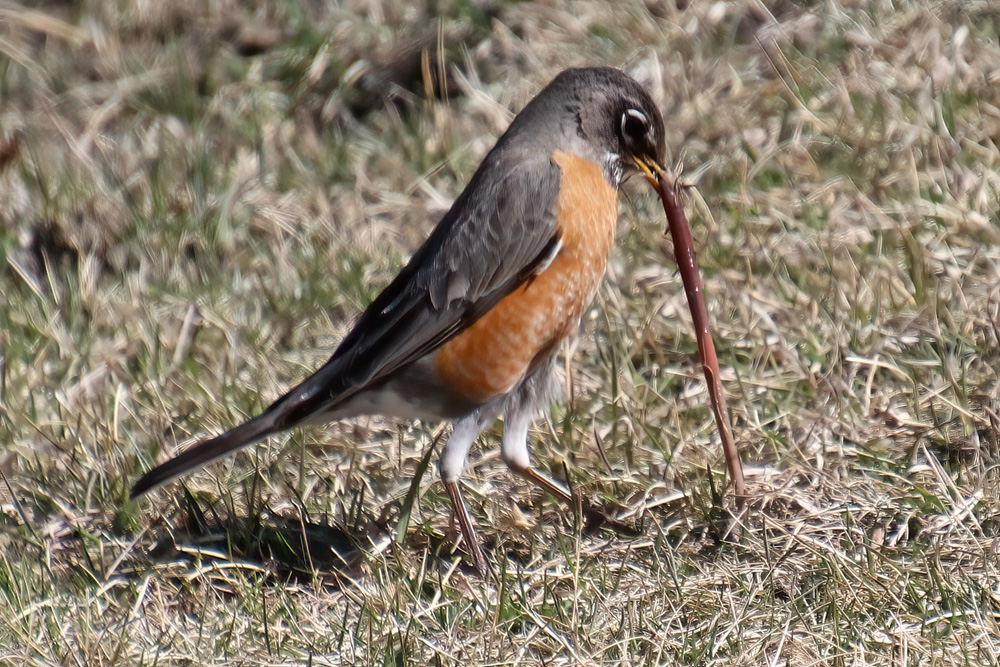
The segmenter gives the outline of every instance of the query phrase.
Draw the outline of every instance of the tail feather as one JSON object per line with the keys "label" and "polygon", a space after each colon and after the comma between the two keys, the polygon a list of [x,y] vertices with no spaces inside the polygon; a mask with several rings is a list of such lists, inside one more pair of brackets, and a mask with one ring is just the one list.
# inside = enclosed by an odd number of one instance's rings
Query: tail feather
{"label": "tail feather", "polygon": [[273,434],[322,417],[328,418],[335,413],[335,408],[356,393],[360,387],[356,385],[343,386],[342,369],[343,360],[335,355],[321,369],[276,401],[261,414],[238,426],[214,438],[202,442],[187,450],[143,475],[132,487],[130,497],[135,498],[182,475]]}
{"label": "tail feather", "polygon": [[268,411],[212,439],[204,441],[151,470],[141,477],[133,486],[130,493],[130,498],[135,498],[180,476],[187,472],[205,465],[230,453],[253,443],[282,429],[275,425],[274,416]]}

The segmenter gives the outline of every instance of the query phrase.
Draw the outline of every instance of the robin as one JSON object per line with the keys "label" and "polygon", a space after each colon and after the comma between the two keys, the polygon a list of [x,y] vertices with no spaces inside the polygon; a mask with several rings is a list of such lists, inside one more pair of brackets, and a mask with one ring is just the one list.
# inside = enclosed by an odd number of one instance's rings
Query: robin
{"label": "robin", "polygon": [[184,452],[142,476],[131,489],[133,498],[240,448],[297,425],[375,414],[404,418],[453,421],[453,430],[440,455],[439,470],[475,568],[485,574],[486,561],[458,483],[471,445],[501,414],[505,418],[500,454],[511,470],[566,502],[572,499],[568,490],[533,467],[526,439],[534,415],[547,404],[559,342],[574,334],[603,277],[615,237],[619,187],[627,171],[639,171],[655,186],[661,174],[665,151],[663,119],[647,91],[625,73],[613,68],[582,68],[563,71],[519,113],[484,160],[461,195],[409,262],[363,313],[325,365],[254,418]]}

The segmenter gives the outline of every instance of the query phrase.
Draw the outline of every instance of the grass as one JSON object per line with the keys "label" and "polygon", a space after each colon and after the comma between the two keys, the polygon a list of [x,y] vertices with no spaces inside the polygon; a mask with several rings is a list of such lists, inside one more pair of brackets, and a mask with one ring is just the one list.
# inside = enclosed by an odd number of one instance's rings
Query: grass
{"label": "grass", "polygon": [[[926,0],[891,3],[580,3],[350,3],[341,7],[293,1],[235,7],[213,2],[0,5],[0,664],[430,664],[983,665],[1000,663],[998,275],[1000,260],[1000,14],[988,1]],[[149,466],[259,410],[318,365],[450,203],[516,110],[564,66],[633,60],[658,55],[671,160],[683,174],[726,386],[752,495],[739,542],[725,541],[724,468],[659,202],[637,178],[624,189],[619,251],[572,356],[568,395],[532,432],[537,462],[635,524],[637,535],[584,531],[580,516],[510,477],[499,460],[497,428],[472,452],[467,491],[499,579],[487,584],[458,566],[449,506],[427,457],[435,426],[368,419],[294,431],[131,504],[127,488]],[[401,515],[410,515],[400,543],[393,543]]]}

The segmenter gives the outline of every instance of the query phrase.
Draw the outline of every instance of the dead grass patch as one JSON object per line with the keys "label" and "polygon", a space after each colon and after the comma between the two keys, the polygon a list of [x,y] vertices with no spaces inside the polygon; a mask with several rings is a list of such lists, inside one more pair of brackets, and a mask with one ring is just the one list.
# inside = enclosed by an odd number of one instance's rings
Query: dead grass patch
{"label": "dead grass patch", "polygon": [[[997,664],[1000,596],[998,565],[998,331],[1000,239],[1000,15],[990,2],[913,0],[899,3],[683,2],[443,3],[432,17],[426,8],[390,3],[242,5],[212,2],[0,5],[0,661],[21,664],[769,664]],[[535,430],[537,458],[590,497],[620,503],[641,534],[583,533],[580,518],[508,477],[489,438],[474,456],[469,492],[502,583],[488,586],[457,568],[447,551],[455,530],[434,474],[423,476],[404,544],[390,544],[403,500],[432,436],[421,426],[372,420],[299,431],[188,478],[193,504],[176,487],[130,506],[127,487],[152,462],[259,409],[318,364],[463,185],[513,111],[566,65],[625,62],[642,45],[660,56],[668,144],[684,177],[726,386],[753,496],[739,544],[722,541],[722,464],[681,289],[654,196],[627,188],[619,253],[577,348],[567,402]],[[402,64],[427,47],[433,77]]]}

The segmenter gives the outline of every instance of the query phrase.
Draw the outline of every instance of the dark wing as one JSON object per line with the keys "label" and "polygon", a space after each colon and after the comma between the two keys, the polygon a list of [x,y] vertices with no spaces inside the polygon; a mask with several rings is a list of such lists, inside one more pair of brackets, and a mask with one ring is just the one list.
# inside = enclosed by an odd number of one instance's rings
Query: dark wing
{"label": "dark wing", "polygon": [[497,148],[488,156],[458,200],[389,286],[369,305],[327,363],[258,416],[213,439],[200,444],[147,473],[132,488],[133,497],[263,437],[324,414],[362,390],[443,345],[465,329],[547,262],[560,243],[554,214],[559,185],[559,168],[549,159],[526,159],[522,152]]}
{"label": "dark wing", "polygon": [[559,243],[554,212],[559,183],[559,168],[548,159],[513,163],[508,170],[490,169],[493,179],[482,179],[485,162],[453,207],[390,285],[372,302],[326,364],[274,405],[287,419],[278,428],[286,428],[328,410],[409,363],[433,351],[464,330],[545,263]]}

